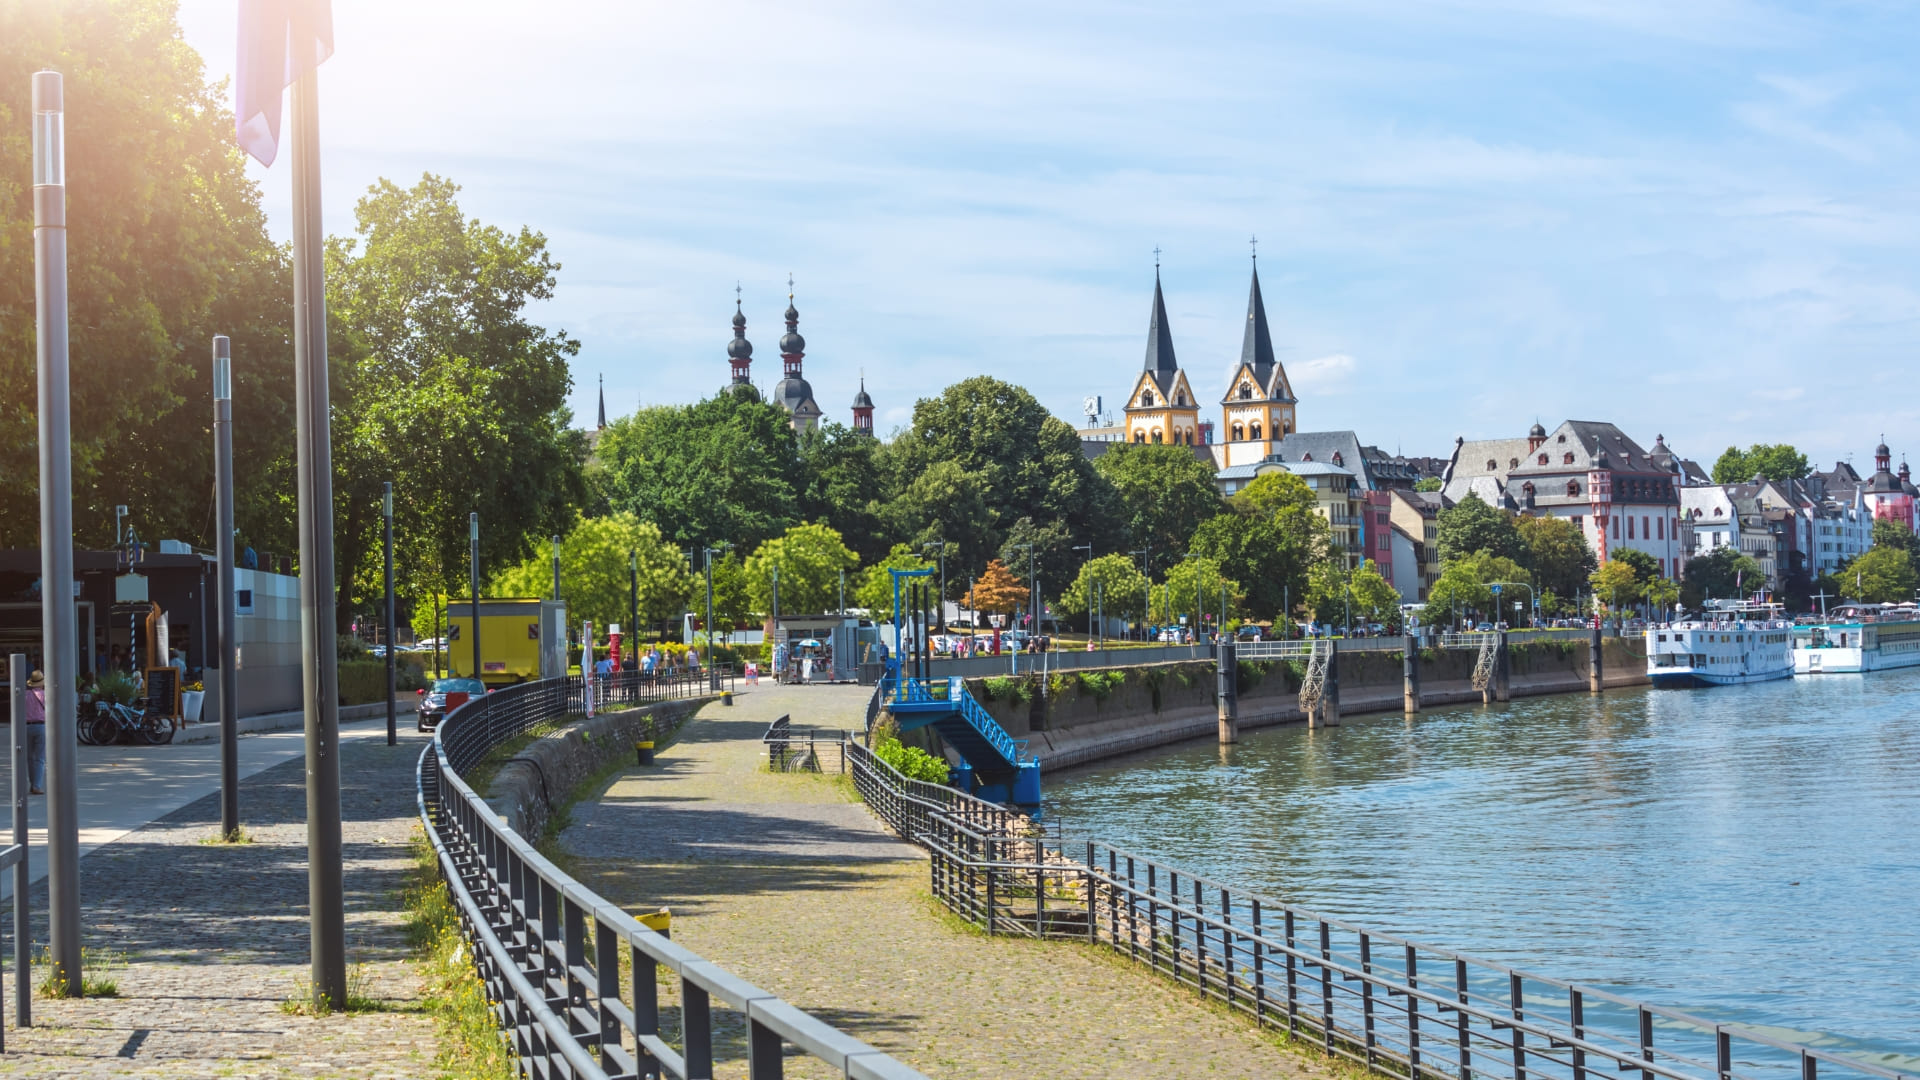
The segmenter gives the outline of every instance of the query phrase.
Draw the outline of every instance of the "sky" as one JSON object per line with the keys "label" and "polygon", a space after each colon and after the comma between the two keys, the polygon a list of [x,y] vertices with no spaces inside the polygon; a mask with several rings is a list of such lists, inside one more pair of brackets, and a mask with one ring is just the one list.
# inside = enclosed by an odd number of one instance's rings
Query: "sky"
{"label": "sky", "polygon": [[[322,67],[323,197],[328,232],[350,231],[354,201],[380,176],[407,183],[430,171],[458,181],[470,217],[544,233],[562,266],[557,293],[534,317],[579,339],[572,402],[577,424],[593,423],[598,378],[615,417],[640,405],[697,401],[723,384],[737,282],[763,387],[777,381],[789,273],[808,346],[805,372],[827,417],[845,422],[863,374],[883,431],[910,423],[912,402],[974,373],[1016,382],[1077,427],[1092,394],[1115,414],[1141,368],[1158,250],[1176,353],[1204,404],[1223,396],[1245,324],[1252,237],[1275,347],[1293,382],[1303,430],[1349,429],[1390,451],[1446,456],[1456,438],[1520,436],[1533,421],[1604,420],[1708,463],[1729,444],[1790,441],[1824,467],[1843,457],[1867,465],[1879,434],[1920,463],[1915,351],[1920,332],[1919,8],[1873,0],[1817,6],[1702,0],[1308,0],[1285,4],[700,2],[333,0],[337,53]],[[233,70],[234,0],[181,0],[181,29],[218,79]],[[253,165],[277,238],[288,236],[289,175]]]}

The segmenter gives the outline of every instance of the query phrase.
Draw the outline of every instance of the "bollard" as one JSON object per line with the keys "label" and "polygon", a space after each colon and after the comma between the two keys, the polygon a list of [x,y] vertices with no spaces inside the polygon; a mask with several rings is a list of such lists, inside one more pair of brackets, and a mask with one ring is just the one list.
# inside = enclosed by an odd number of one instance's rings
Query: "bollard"
{"label": "bollard", "polygon": [[1509,702],[1511,697],[1510,683],[1511,663],[1507,631],[1497,631],[1495,662],[1493,675],[1494,699],[1499,702]]}
{"label": "bollard", "polygon": [[1333,639],[1328,641],[1329,653],[1323,693],[1319,708],[1319,720],[1322,727],[1340,726],[1339,639]]}
{"label": "bollard", "polygon": [[1603,693],[1603,663],[1602,632],[1597,620],[1590,630],[1589,654],[1589,693]]}
{"label": "bollard", "polygon": [[654,741],[648,740],[635,742],[637,765],[649,765],[654,763],[655,753]]}
{"label": "bollard", "polygon": [[1217,648],[1217,680],[1218,742],[1222,744],[1237,743],[1237,646],[1231,641],[1222,641]]}
{"label": "bollard", "polygon": [[734,705],[732,691],[728,690],[721,693],[721,703],[725,706],[730,706]]}
{"label": "bollard", "polygon": [[1418,713],[1421,709],[1420,692],[1420,667],[1418,639],[1409,633],[1403,639],[1403,711],[1408,714]]}

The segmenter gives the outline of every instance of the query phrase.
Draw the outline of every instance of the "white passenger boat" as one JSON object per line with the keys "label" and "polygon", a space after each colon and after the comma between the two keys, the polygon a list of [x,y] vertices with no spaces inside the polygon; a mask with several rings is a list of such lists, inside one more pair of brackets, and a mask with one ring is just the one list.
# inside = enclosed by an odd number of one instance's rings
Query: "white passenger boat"
{"label": "white passenger boat", "polygon": [[1920,612],[1911,604],[1897,605],[1850,605],[1836,610],[1827,621],[1795,627],[1793,659],[1795,674],[1856,673],[1920,665]]}
{"label": "white passenger boat", "polygon": [[1645,633],[1649,679],[1656,688],[1676,688],[1734,685],[1788,678],[1795,672],[1792,651],[1793,626],[1782,618],[1780,606],[1715,601],[1698,616],[1648,628]]}

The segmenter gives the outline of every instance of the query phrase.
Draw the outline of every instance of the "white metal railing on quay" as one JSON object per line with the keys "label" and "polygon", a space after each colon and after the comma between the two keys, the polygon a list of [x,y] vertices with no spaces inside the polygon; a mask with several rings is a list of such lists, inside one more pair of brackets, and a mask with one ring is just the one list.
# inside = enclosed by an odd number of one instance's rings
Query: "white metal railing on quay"
{"label": "white metal railing on quay", "polygon": [[[419,760],[416,792],[419,810],[471,950],[472,960],[523,1077],[637,1080],[641,1077],[712,1078],[715,999],[745,1016],[749,1078],[778,1080],[787,1047],[794,1047],[848,1078],[918,1078],[922,1074],[694,954],[648,928],[561,871],[504,823],[459,775],[498,743],[535,725],[579,711],[581,678],[576,676],[516,686],[474,699],[448,714]],[[657,979],[663,967],[678,977],[677,1047],[664,1039]],[[712,677],[704,672],[683,688],[677,680],[656,680],[634,691],[635,702],[708,693]],[[630,965],[630,979],[622,986],[622,959]]]}
{"label": "white metal railing on quay", "polygon": [[1023,828],[1005,810],[909,780],[856,748],[854,777],[863,797],[895,830],[929,850],[931,891],[949,910],[995,934],[1079,940],[1106,946],[1207,998],[1372,1071],[1404,1080],[1596,1080],[1636,1072],[1641,1080],[1917,1080],[1913,1075],[1739,1024],[1723,1023],[1594,987],[1556,979],[1378,931],[1228,886],[1097,841],[1069,841]]}

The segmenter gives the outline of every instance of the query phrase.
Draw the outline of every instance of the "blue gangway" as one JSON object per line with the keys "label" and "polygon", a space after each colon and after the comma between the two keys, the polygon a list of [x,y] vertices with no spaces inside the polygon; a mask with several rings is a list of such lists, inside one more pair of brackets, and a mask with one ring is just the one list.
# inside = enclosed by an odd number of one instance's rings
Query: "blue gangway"
{"label": "blue gangway", "polygon": [[1038,760],[1024,749],[1026,740],[1015,740],[969,693],[960,677],[929,679],[896,676],[888,678],[883,688],[883,700],[903,732],[931,726],[947,745],[958,753],[964,762],[957,778],[960,787],[984,799],[1035,809],[1040,805],[1040,770]]}

